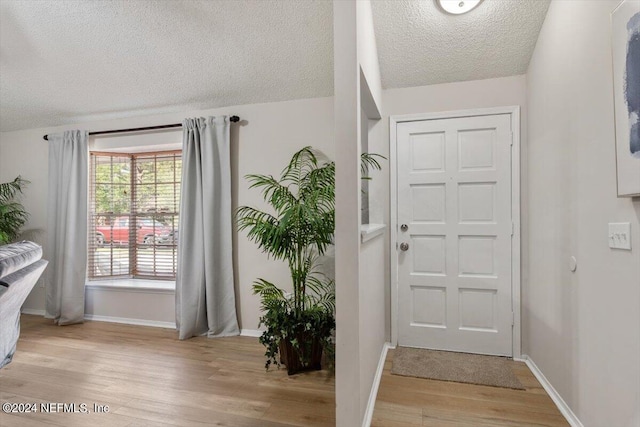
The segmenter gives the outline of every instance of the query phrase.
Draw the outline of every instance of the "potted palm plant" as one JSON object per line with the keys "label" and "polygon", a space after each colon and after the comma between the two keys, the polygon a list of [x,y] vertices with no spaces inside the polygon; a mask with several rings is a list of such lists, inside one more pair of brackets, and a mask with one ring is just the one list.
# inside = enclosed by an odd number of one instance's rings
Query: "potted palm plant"
{"label": "potted palm plant", "polygon": [[23,206],[19,201],[19,196],[29,182],[19,176],[12,181],[4,183],[0,183],[0,245],[6,244],[11,242],[18,238],[20,234],[20,229],[26,222],[29,216]]}
{"label": "potted palm plant", "polygon": [[[287,292],[282,288],[262,278],[257,279],[253,285],[254,294],[259,294],[264,313],[259,322],[267,328],[259,340],[266,348],[266,368],[273,364],[285,363],[289,375],[303,370],[320,369],[323,350],[332,354],[331,334],[335,326],[335,291],[334,282],[321,272],[319,261],[333,241],[335,222],[335,163],[327,160],[321,160],[311,147],[305,147],[294,154],[278,179],[265,175],[247,175],[251,188],[261,189],[264,200],[273,208],[272,214],[246,205],[237,210],[237,222],[240,230],[247,230],[248,237],[270,256],[288,263],[292,281],[292,293]],[[363,154],[364,173],[369,168],[381,168],[374,154]]]}

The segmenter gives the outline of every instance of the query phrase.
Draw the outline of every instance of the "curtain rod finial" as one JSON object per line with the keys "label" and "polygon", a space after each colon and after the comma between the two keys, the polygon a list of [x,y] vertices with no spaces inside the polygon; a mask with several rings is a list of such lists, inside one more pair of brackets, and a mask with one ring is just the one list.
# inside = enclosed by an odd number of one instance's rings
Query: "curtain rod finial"
{"label": "curtain rod finial", "polygon": [[233,115],[234,116],[230,116],[230,119],[229,117],[230,122],[239,122],[240,120],[239,116]]}

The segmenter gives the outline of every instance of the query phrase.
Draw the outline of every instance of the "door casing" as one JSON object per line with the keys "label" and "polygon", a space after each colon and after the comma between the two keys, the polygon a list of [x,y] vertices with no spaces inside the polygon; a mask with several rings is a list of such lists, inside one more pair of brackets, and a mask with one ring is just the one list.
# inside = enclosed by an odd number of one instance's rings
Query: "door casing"
{"label": "door casing", "polygon": [[513,132],[511,154],[511,211],[514,230],[511,242],[512,262],[512,308],[514,315],[514,324],[512,332],[513,359],[522,359],[521,342],[521,274],[520,187],[520,106],[507,106],[500,107],[418,114],[390,116],[390,220],[391,224],[390,228],[391,306],[391,344],[397,347],[398,339],[398,222],[397,206],[398,200],[397,175],[397,125],[404,122],[484,116],[502,114],[509,114],[511,118],[511,128]]}

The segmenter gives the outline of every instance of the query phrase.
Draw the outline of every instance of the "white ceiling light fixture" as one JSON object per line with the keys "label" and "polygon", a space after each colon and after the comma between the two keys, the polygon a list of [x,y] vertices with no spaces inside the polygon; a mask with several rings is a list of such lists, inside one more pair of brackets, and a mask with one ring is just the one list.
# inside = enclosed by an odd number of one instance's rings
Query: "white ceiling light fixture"
{"label": "white ceiling light fixture", "polygon": [[482,0],[436,0],[437,4],[447,13],[459,15],[470,11],[476,7],[480,4]]}

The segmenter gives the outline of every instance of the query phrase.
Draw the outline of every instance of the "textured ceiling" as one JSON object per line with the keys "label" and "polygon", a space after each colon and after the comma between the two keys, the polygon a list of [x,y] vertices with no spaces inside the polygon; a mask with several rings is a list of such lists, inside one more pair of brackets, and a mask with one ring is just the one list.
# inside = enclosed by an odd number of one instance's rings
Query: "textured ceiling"
{"label": "textured ceiling", "polygon": [[[78,123],[84,121],[332,95],[333,91],[333,33],[332,2],[327,0],[212,0],[208,1],[140,0],[81,1],[71,0],[0,0],[0,127],[2,131]],[[437,8],[433,0],[373,0],[374,21],[384,88],[402,87],[521,74],[525,72],[550,0],[484,0],[476,10],[461,16],[446,15]]]}
{"label": "textured ceiling", "polygon": [[526,72],[541,27],[551,0],[485,0],[475,9],[465,15],[450,15],[441,11],[432,0],[373,0],[373,12],[383,88],[410,87],[449,82],[491,78],[522,74]]}
{"label": "textured ceiling", "polygon": [[0,125],[1,131],[75,123],[90,120],[233,105],[333,95],[333,20],[332,3],[325,1],[155,1],[151,0],[123,1],[30,1],[1,0],[0,7]]}

